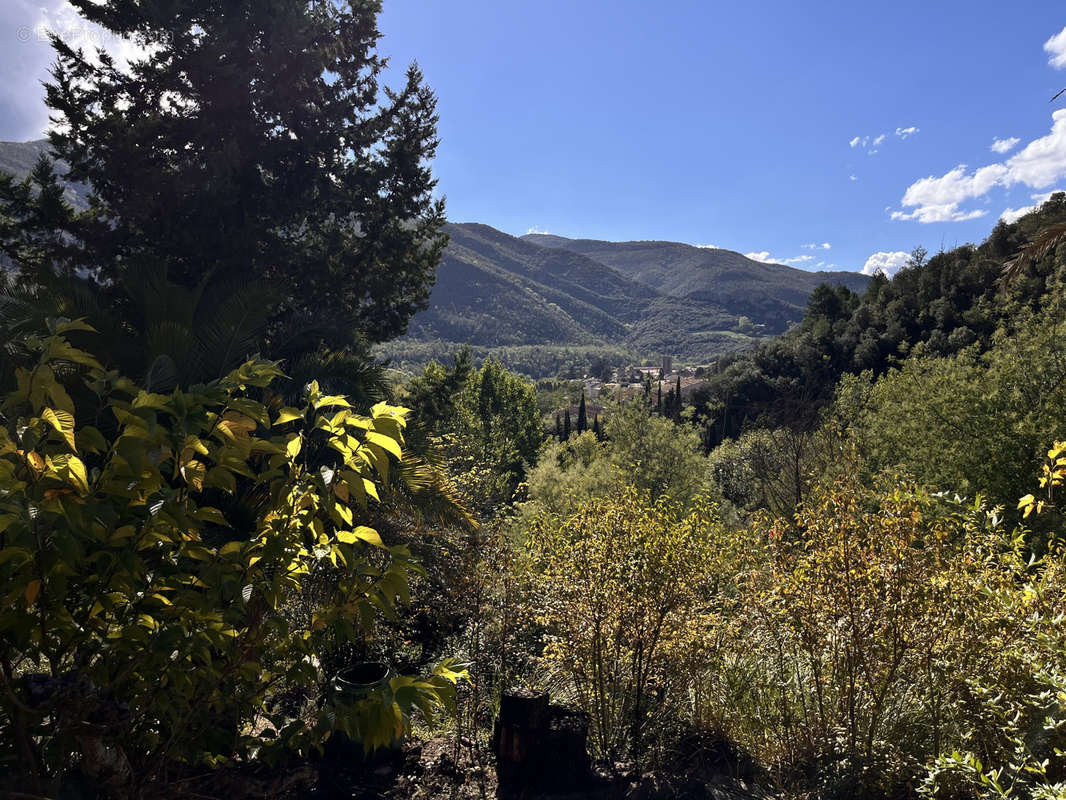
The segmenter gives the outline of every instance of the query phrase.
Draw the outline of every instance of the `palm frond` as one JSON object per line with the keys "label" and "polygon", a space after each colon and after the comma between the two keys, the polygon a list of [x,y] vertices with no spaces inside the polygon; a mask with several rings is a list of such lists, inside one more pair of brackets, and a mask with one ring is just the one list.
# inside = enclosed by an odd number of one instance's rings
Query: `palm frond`
{"label": "palm frond", "polygon": [[345,394],[357,408],[368,408],[375,403],[389,398],[389,389],[384,366],[372,360],[369,356],[347,350],[335,351],[321,349],[313,353],[303,355],[284,363],[285,372],[292,379],[286,388],[286,402],[294,402],[303,393],[303,389],[311,380],[317,380],[322,388],[332,394]]}
{"label": "palm frond", "polygon": [[1059,223],[1042,231],[1039,236],[1022,247],[1017,254],[1004,264],[1001,279],[1003,285],[1008,285],[1036,262],[1042,259],[1055,249],[1066,240],[1066,223]]}

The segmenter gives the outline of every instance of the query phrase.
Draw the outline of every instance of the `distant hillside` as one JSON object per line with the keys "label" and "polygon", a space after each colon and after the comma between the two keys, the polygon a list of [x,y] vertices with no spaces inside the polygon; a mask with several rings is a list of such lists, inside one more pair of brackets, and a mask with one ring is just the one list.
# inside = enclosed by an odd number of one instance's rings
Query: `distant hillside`
{"label": "distant hillside", "polygon": [[842,284],[855,291],[863,289],[870,278],[854,272],[813,272],[780,265],[755,261],[736,252],[717,248],[702,248],[680,243],[659,241],[611,242],[592,240],[574,240],[547,234],[528,234],[522,239],[547,247],[566,250],[587,256],[669,296],[689,298],[726,307],[735,313],[749,316],[766,326],[769,332],[780,333],[802,316],[794,312],[805,307],[807,298],[819,283]]}
{"label": "distant hillside", "polygon": [[810,273],[780,265],[763,264],[726,250],[707,250],[669,242],[615,243],[570,240],[548,235],[510,236],[481,223],[449,224],[450,243],[443,258],[428,309],[413,318],[407,337],[381,347],[381,353],[406,363],[445,355],[465,343],[484,353],[507,347],[525,359],[527,348],[585,348],[618,359],[673,355],[689,361],[707,361],[724,354],[745,349],[764,337],[780,333],[802,318],[808,295],[823,280],[861,289],[869,278],[855,273]]}
{"label": "distant hillside", "polygon": [[[19,178],[27,176],[41,155],[49,152],[49,141],[42,139],[26,142],[0,142],[0,171],[12,174]],[[83,209],[88,207],[88,188],[83,184],[69,184],[65,196],[68,202],[76,208]],[[61,174],[65,171],[64,162],[58,162],[57,171]]]}

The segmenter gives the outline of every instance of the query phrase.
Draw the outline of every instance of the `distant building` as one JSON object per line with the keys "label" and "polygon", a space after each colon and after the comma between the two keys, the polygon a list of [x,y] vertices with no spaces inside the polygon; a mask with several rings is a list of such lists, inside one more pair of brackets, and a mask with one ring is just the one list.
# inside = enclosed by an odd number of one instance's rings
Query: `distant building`
{"label": "distant building", "polygon": [[662,371],[664,375],[672,374],[672,356],[664,355],[662,358]]}

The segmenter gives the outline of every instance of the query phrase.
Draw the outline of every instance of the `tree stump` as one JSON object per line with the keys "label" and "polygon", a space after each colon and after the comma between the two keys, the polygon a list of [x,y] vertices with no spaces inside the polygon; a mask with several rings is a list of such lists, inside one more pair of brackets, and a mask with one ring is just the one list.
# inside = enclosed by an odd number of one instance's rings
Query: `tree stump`
{"label": "tree stump", "polygon": [[513,689],[504,693],[501,699],[500,711],[494,726],[493,741],[497,762],[497,774],[501,796],[517,797],[540,791],[563,792],[578,788],[588,782],[591,774],[587,745],[589,719],[586,714],[550,704],[548,694],[524,689]]}
{"label": "tree stump", "polygon": [[547,730],[549,706],[549,694],[523,689],[512,689],[502,694],[499,714],[494,725],[493,738],[497,761],[497,773],[500,786],[519,787],[533,784],[540,766],[540,744]]}

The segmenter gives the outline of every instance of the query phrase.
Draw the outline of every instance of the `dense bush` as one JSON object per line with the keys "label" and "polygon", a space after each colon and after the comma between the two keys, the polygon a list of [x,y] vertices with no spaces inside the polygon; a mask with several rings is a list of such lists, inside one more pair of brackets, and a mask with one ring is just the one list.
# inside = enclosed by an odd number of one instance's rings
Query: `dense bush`
{"label": "dense bush", "polygon": [[712,507],[703,504],[688,514],[665,498],[656,503],[634,489],[627,489],[581,503],[573,513],[561,516],[546,511],[531,519],[526,533],[534,564],[533,593],[535,612],[546,633],[545,666],[564,696],[573,697],[592,717],[594,749],[600,756],[617,757],[627,753],[638,759],[642,756],[646,729],[653,720],[664,721],[664,711],[691,687],[683,665],[685,655],[698,645],[713,621],[712,609],[722,570],[716,569],[722,553],[714,533],[722,531]]}
{"label": "dense bush", "polygon": [[27,342],[37,363],[17,371],[18,390],[3,399],[0,438],[0,662],[3,745],[15,747],[26,780],[40,791],[56,776],[76,767],[117,796],[139,796],[174,764],[216,764],[257,754],[270,760],[285,751],[308,752],[339,728],[372,749],[402,732],[415,706],[427,714],[451,699],[457,674],[444,665],[424,680],[399,676],[362,703],[283,714],[267,702],[291,689],[316,691],[323,681],[317,666],[343,643],[372,636],[375,620],[407,597],[407,575],[417,568],[404,547],[387,545],[375,530],[359,523],[393,462],[402,455],[406,410],[381,404],[361,416],[341,396],[326,396],[312,383],[300,408],[286,407],[270,387],[282,372],[271,362],[251,361],[222,380],[163,395],[148,393],[69,344],[65,335],[85,325],[67,322]]}

